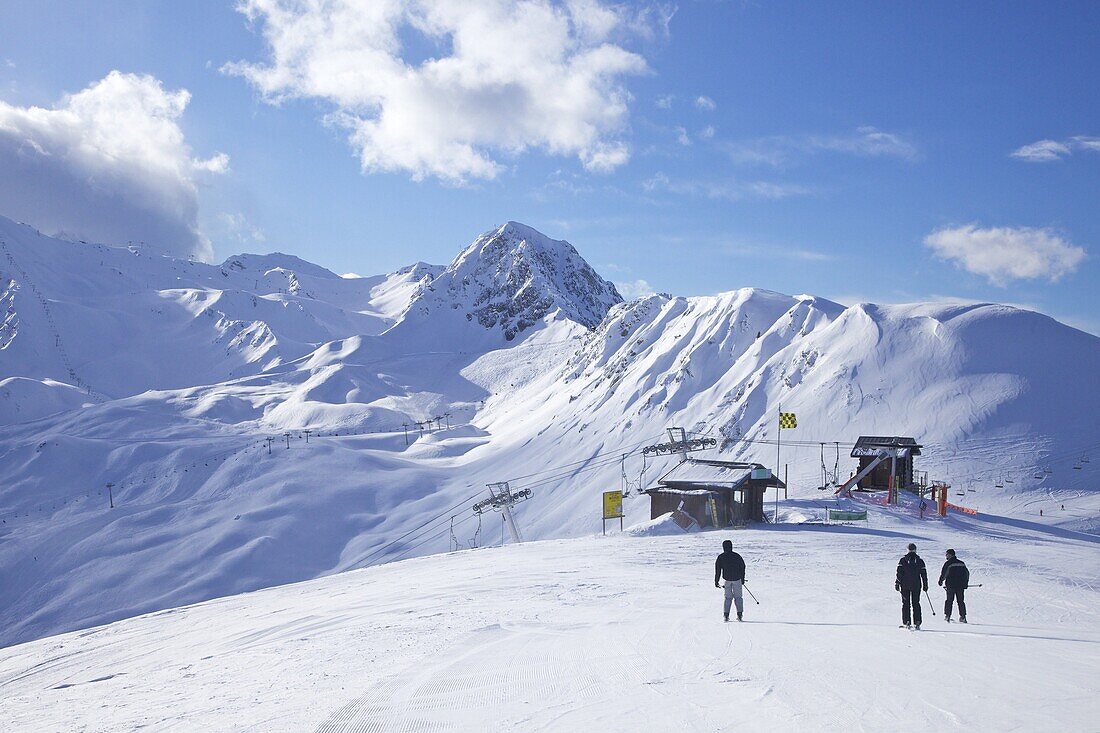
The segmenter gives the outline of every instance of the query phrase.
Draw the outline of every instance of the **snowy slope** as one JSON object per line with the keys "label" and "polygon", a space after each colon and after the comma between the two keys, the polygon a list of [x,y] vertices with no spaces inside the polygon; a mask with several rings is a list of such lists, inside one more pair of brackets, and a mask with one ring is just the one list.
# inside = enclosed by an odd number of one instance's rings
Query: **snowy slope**
{"label": "snowy slope", "polygon": [[[494,515],[481,528],[469,508],[486,482],[507,481],[534,494],[516,513],[531,538],[579,537],[599,530],[599,492],[651,483],[671,462],[643,460],[637,451],[673,424],[720,439],[716,457],[747,457],[773,466],[775,411],[780,403],[799,414],[799,428],[783,435],[793,495],[820,497],[822,442],[851,442],[862,433],[909,434],[929,446],[918,465],[957,487],[959,503],[1002,514],[1030,515],[1066,502],[1067,511],[1041,521],[1098,532],[1097,461],[1081,462],[1100,449],[1100,391],[1081,381],[1100,370],[1100,340],[1035,313],[998,305],[924,304],[844,307],[830,301],[748,288],[706,297],[653,296],[627,303],[569,245],[512,222],[479,236],[446,267],[416,264],[386,276],[347,279],[288,255],[239,255],[218,266],[175,260],[132,249],[62,242],[0,219],[0,291],[6,314],[0,342],[0,599],[0,646],[140,613],[444,549],[453,541],[465,546],[501,531]],[[828,471],[846,476],[855,462],[826,446]],[[633,495],[625,504],[629,522],[648,518],[648,501]],[[451,429],[417,428],[416,423],[445,415]]]}
{"label": "snowy slope", "polygon": [[[119,398],[145,391],[215,383],[259,372],[306,355],[322,343],[350,335],[377,334],[391,326],[421,280],[432,279],[439,269],[421,264],[384,277],[348,279],[289,255],[236,255],[217,266],[165,257],[136,247],[121,248],[95,244],[76,244],[46,237],[31,228],[0,218],[0,299],[6,315],[0,338],[0,366],[5,377],[49,378],[79,387],[95,398]],[[12,392],[4,412],[36,411],[36,399]]]}
{"label": "snowy slope", "polygon": [[[964,519],[918,522],[873,509],[869,527],[786,526],[655,538],[620,535],[482,549],[412,560],[172,610],[0,650],[0,727],[7,731],[177,729],[298,731],[439,730],[700,730],[837,731],[860,730],[1091,730],[1100,714],[1095,686],[1100,674],[1100,555],[1096,539],[1025,522]],[[916,541],[931,573],[935,618],[925,604],[923,631],[899,630],[899,599],[892,589],[894,567],[909,540]],[[714,554],[728,533],[746,560],[749,586],[761,604],[746,596],[745,623],[721,623],[722,593],[711,585]],[[947,546],[955,547],[971,570],[968,625],[944,624],[936,574]]]}
{"label": "snowy slope", "polygon": [[680,424],[720,437],[720,449],[765,459],[769,456],[743,440],[775,440],[774,412],[778,403],[799,416],[799,429],[784,436],[791,441],[852,440],[860,434],[912,436],[932,447],[921,463],[946,477],[947,461],[958,457],[956,446],[978,436],[989,444],[968,458],[970,476],[991,485],[999,477],[1014,472],[1019,483],[1030,483],[1037,455],[1017,456],[1000,449],[1023,435],[1040,447],[1096,443],[1100,436],[1092,417],[1100,407],[1100,391],[1082,383],[1083,376],[1100,371],[1098,339],[1039,314],[1002,305],[938,303],[886,306],[858,304],[847,309],[824,299],[747,289],[708,298],[651,297],[618,307],[577,353],[564,380],[578,397],[576,412],[582,416],[611,403],[617,413],[644,421],[648,413],[675,414]]}

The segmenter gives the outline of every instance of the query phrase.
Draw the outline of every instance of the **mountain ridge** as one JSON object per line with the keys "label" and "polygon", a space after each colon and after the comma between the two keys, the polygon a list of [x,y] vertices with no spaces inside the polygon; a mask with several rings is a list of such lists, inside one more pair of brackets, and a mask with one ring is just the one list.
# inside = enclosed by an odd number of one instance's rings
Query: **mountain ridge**
{"label": "mountain ridge", "polygon": [[[19,621],[0,631],[0,645],[204,599],[337,572],[354,566],[449,548],[446,523],[422,539],[414,533],[427,519],[453,506],[455,541],[485,541],[467,499],[486,484],[507,480],[534,493],[515,513],[530,539],[597,533],[599,492],[648,485],[669,459],[642,458],[639,451],[673,424],[718,440],[711,456],[774,465],[777,406],[797,413],[800,427],[782,438],[792,497],[817,498],[823,471],[846,475],[850,461],[839,448],[862,434],[909,434],[926,446],[920,468],[961,488],[969,506],[1020,513],[1041,497],[1087,502],[1099,462],[1080,463],[1084,446],[1100,442],[1092,416],[1100,410],[1097,391],[1066,389],[1100,370],[1100,339],[1043,316],[1008,306],[949,303],[843,306],[823,298],[748,288],[707,296],[654,295],[626,301],[567,244],[508,223],[476,237],[447,267],[417,263],[383,276],[347,278],[293,264],[286,255],[239,256],[241,267],[193,263],[130,249],[61,242],[0,220],[0,521],[0,614]],[[648,518],[648,503],[633,493],[623,505],[630,523]],[[827,444],[837,455],[824,466]]]}

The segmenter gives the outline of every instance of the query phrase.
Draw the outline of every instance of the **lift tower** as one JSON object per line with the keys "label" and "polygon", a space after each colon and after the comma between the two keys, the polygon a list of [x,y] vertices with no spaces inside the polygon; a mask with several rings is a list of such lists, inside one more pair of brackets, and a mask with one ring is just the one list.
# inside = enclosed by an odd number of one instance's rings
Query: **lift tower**
{"label": "lift tower", "polygon": [[489,498],[476,503],[473,507],[473,511],[479,515],[488,510],[501,511],[515,543],[522,543],[523,539],[514,519],[512,508],[515,504],[531,497],[532,493],[530,489],[525,489],[514,492],[510,490],[508,481],[488,484]]}

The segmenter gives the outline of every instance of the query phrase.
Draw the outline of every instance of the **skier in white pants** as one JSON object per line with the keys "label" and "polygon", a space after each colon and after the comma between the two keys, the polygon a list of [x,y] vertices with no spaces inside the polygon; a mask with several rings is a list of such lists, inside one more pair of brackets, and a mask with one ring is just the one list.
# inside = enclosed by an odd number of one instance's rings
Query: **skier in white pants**
{"label": "skier in white pants", "polygon": [[732,549],[732,542],[726,539],[723,543],[723,551],[717,558],[715,564],[715,587],[721,587],[720,580],[724,579],[725,596],[724,603],[724,620],[728,623],[731,606],[735,601],[738,621],[742,621],[743,609],[743,598],[742,591],[745,578],[745,564],[743,558]]}

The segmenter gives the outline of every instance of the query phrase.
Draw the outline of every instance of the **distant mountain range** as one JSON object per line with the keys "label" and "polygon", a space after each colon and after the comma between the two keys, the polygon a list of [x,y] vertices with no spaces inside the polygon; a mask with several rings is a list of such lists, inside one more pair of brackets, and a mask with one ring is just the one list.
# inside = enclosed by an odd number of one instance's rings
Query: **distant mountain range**
{"label": "distant mountain range", "polygon": [[[0,629],[0,644],[202,599],[320,575],[357,564],[448,549],[449,525],[425,538],[408,532],[453,507],[456,540],[465,547],[478,530],[467,499],[487,482],[508,480],[535,493],[517,514],[533,539],[582,534],[598,530],[600,491],[652,482],[667,463],[644,463],[635,450],[673,424],[718,439],[717,457],[749,458],[774,466],[777,408],[798,413],[799,427],[782,435],[793,495],[816,495],[823,474],[847,476],[853,464],[842,445],[862,434],[909,435],[927,446],[917,466],[951,482],[982,508],[1015,511],[1033,491],[1090,491],[1100,462],[1081,461],[1100,448],[1100,391],[1089,381],[1100,372],[1100,339],[1033,312],[996,304],[842,305],[817,297],[744,288],[702,298],[655,295],[626,302],[571,246],[513,221],[479,236],[446,267],[418,263],[381,277],[344,277],[288,254],[236,255],[217,265],[174,259],[139,248],[67,242],[0,218],[0,577],[0,615],[17,621]],[[630,521],[648,518],[647,502],[631,497],[626,504]],[[480,542],[500,527],[482,527]]]}

